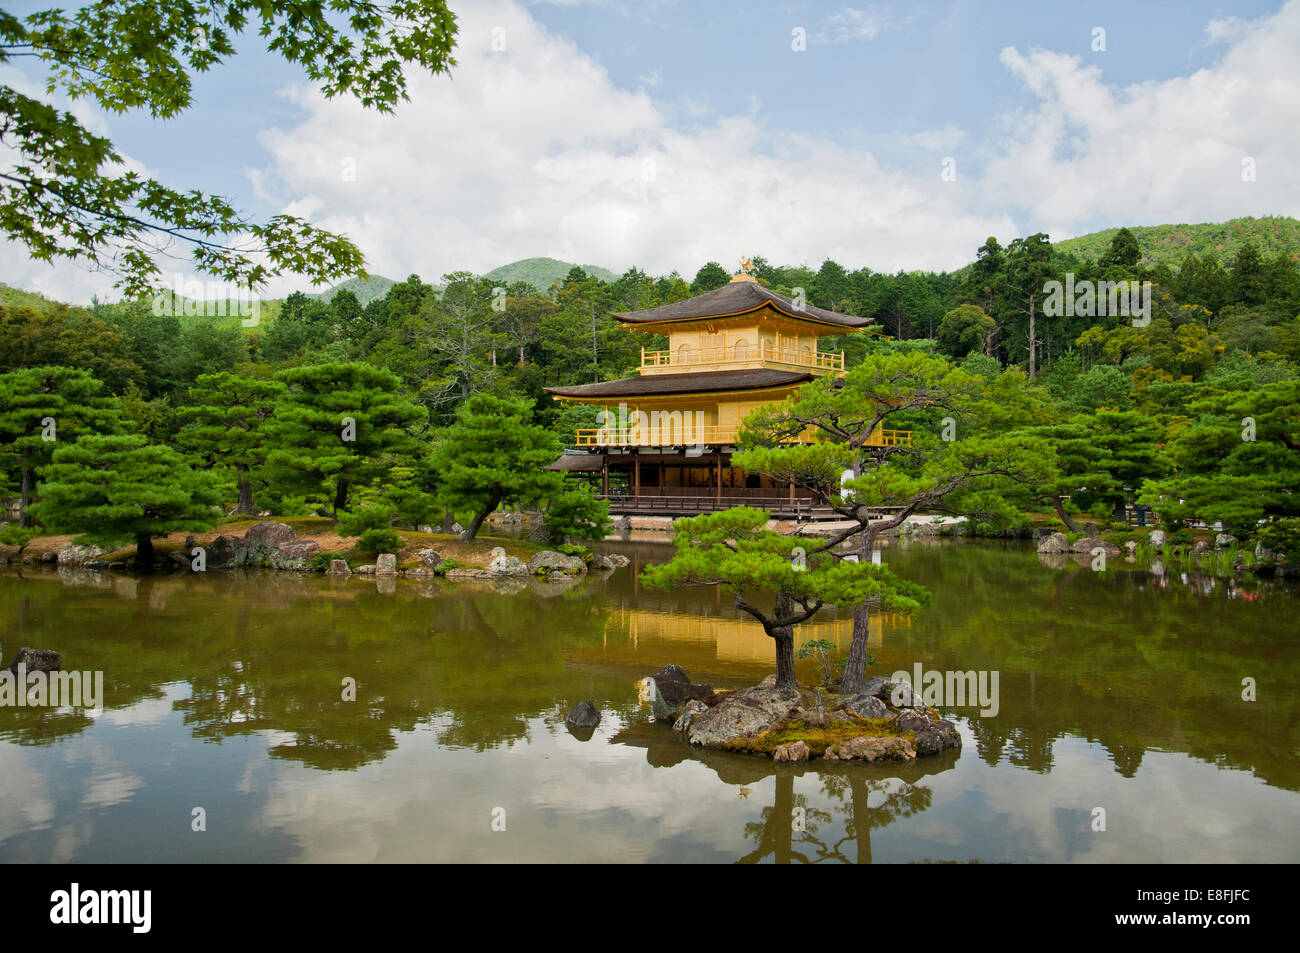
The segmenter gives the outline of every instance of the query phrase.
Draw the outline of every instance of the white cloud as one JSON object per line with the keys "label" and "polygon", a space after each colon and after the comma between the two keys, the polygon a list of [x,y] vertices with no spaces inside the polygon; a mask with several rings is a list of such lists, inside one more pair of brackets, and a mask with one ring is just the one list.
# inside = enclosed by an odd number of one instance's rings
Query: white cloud
{"label": "white cloud", "polygon": [[941,128],[923,131],[901,137],[902,142],[930,152],[947,152],[954,149],[965,140],[966,134],[961,128],[953,124],[949,124]]}
{"label": "white cloud", "polygon": [[[460,10],[461,31],[454,76],[418,78],[397,118],[378,117],[344,101],[327,102],[309,89],[291,93],[308,117],[296,128],[270,131],[263,140],[272,157],[262,187],[296,196],[293,207],[323,226],[347,233],[368,253],[372,272],[401,277],[415,271],[428,281],[455,267],[482,271],[520,257],[547,255],[622,269],[635,264],[657,274],[677,269],[691,274],[704,262],[760,252],[771,260],[818,263],[826,257],[883,268],[961,265],[987,234],[1015,231],[1005,215],[971,215],[960,208],[960,193],[934,177],[918,180],[882,169],[870,153],[839,148],[815,137],[772,131],[755,115],[762,104],[751,102],[747,114],[704,119],[689,131],[674,127],[667,113],[645,92],[619,89],[600,65],[562,39],[550,35],[514,3],[498,2]],[[487,39],[492,25],[505,26],[508,52],[492,54]],[[356,160],[356,182],[344,181],[339,168],[348,156]]]}
{"label": "white cloud", "polygon": [[1214,19],[1208,22],[1205,28],[1205,32],[1208,42],[1213,43],[1229,41],[1233,41],[1240,37],[1248,26],[1246,22],[1234,16]]}
{"label": "white cloud", "polygon": [[[655,100],[646,77],[636,91],[618,87],[603,67],[567,40],[552,35],[513,0],[488,0],[459,10],[458,64],[451,76],[412,76],[411,100],[390,117],[367,112],[346,98],[328,101],[306,86],[282,91],[302,112],[301,122],[264,132],[265,161],[249,157],[251,189],[281,209],[352,237],[366,254],[370,272],[401,278],[414,272],[430,281],[455,268],[483,271],[522,257],[545,255],[621,269],[636,265],[658,274],[757,253],[779,262],[819,264],[823,257],[882,270],[960,267],[989,234],[1004,240],[1042,229],[1058,239],[1108,225],[1221,220],[1244,214],[1300,214],[1300,176],[1293,172],[1300,145],[1300,1],[1293,0],[1272,17],[1249,23],[1212,21],[1205,32],[1226,44],[1218,63],[1189,75],[1123,87],[1107,83],[1098,62],[1045,50],[1004,49],[1000,60],[1031,96],[1030,104],[972,140],[957,124],[897,136],[902,146],[923,152],[923,165],[885,168],[871,152],[767,125],[759,102],[735,103],[730,115],[689,99]],[[83,301],[110,284],[110,277],[31,263],[16,248],[0,245],[4,280],[67,300]],[[891,24],[884,7],[836,13],[830,20],[864,36]],[[958,181],[942,182],[935,154],[957,158]],[[291,276],[272,283],[267,294],[281,295],[307,284]],[[1242,182],[1240,164],[1249,156],[1257,165],[1258,181]],[[505,28],[506,52],[491,51],[492,28]]]}
{"label": "white cloud", "polygon": [[[1022,206],[1032,226],[1060,238],[1106,224],[1142,224],[1216,221],[1243,215],[1300,214],[1300,176],[1295,175],[1295,156],[1300,153],[1300,73],[1293,67],[1300,50],[1300,3],[1291,2],[1271,18],[1246,30],[1214,66],[1185,76],[1120,88],[1104,84],[1102,70],[1076,57],[1038,49],[1025,54],[1010,46],[1002,52],[1002,62],[1037,97],[1036,107],[1007,121],[980,185],[980,199],[998,208]],[[1249,157],[1257,168],[1257,181],[1242,181],[1242,164]]]}
{"label": "white cloud", "polygon": [[846,7],[828,17],[825,22],[825,27],[813,38],[823,41],[827,39],[833,42],[845,42],[874,39],[892,24],[892,14],[887,8],[877,5],[872,5],[862,9]]}

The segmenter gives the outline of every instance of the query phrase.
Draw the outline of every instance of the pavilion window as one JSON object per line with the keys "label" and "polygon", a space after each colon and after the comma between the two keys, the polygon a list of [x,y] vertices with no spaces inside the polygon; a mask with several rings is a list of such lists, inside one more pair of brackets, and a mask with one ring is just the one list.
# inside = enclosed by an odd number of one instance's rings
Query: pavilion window
{"label": "pavilion window", "polygon": [[747,360],[749,356],[749,346],[748,341],[742,338],[737,340],[733,346],[733,359],[738,360]]}

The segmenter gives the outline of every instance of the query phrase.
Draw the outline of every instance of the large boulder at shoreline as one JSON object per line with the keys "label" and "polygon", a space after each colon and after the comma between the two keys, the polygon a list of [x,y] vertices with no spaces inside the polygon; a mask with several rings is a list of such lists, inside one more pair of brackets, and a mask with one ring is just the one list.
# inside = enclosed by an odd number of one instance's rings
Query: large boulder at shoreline
{"label": "large boulder at shoreline", "polygon": [[625,555],[617,553],[610,553],[605,556],[613,566],[619,568],[625,567],[630,564],[630,559]]}
{"label": "large boulder at shoreline", "polygon": [[319,544],[313,540],[294,540],[287,542],[281,543],[275,552],[268,557],[270,564],[273,568],[285,570],[305,570],[310,568],[311,559],[319,550]]}
{"label": "large boulder at shoreline", "polygon": [[528,566],[516,557],[508,556],[503,547],[495,547],[490,553],[490,560],[486,569],[490,575],[508,577],[529,575]]}
{"label": "large boulder at shoreline", "polygon": [[210,570],[225,570],[235,568],[239,563],[239,557],[242,550],[242,541],[239,537],[228,534],[218,536],[205,546],[205,569]]}
{"label": "large boulder at shoreline", "polygon": [[870,762],[885,760],[911,761],[915,759],[917,753],[913,745],[903,738],[891,736],[874,737],[870,736],[861,736],[829,746],[823,754],[824,760],[862,760]]}
{"label": "large boulder at shoreline", "polygon": [[424,568],[432,570],[437,569],[444,559],[434,550],[430,548],[425,548],[417,551],[416,555],[420,560]]}
{"label": "large boulder at shoreline", "polygon": [[24,666],[28,673],[37,671],[48,672],[61,670],[61,653],[54,650],[39,650],[28,647],[21,647],[9,667],[9,671],[16,674],[19,664]]}
{"label": "large boulder at shoreline", "polygon": [[1218,533],[1215,538],[1214,545],[1216,549],[1221,549],[1228,548],[1240,541],[1237,538],[1229,534],[1223,533]]}
{"label": "large boulder at shoreline", "polygon": [[545,550],[535,554],[527,564],[527,571],[532,574],[544,574],[559,573],[569,575],[579,575],[586,572],[586,566],[581,558],[574,556],[570,556],[554,551]]}
{"label": "large boulder at shoreline", "polygon": [[933,723],[929,714],[923,709],[903,709],[895,717],[894,722],[899,731],[919,731],[929,728]]}
{"label": "large boulder at shoreline", "polygon": [[95,559],[108,551],[96,545],[82,545],[67,543],[57,552],[57,564],[65,566],[78,566]]}
{"label": "large boulder at shoreline", "polygon": [[941,720],[935,724],[917,731],[916,730],[914,746],[918,755],[926,756],[938,754],[945,750],[961,748],[961,738],[952,722]]}
{"label": "large boulder at shoreline", "polygon": [[642,697],[650,702],[653,714],[657,720],[675,722],[683,705],[691,699],[706,703],[711,699],[714,693],[710,685],[693,685],[684,670],[676,665],[669,664],[654,674],[643,679],[640,686]]}
{"label": "large boulder at shoreline", "polygon": [[736,691],[725,697],[716,705],[695,717],[686,734],[690,744],[713,748],[725,747],[739,741],[750,739],[775,727],[787,719],[800,702],[800,693],[796,687],[785,685],[759,686]]}
{"label": "large boulder at shoreline", "polygon": [[1055,532],[1042,538],[1037,545],[1037,552],[1041,554],[1056,554],[1069,552],[1070,546],[1068,538],[1064,533]]}
{"label": "large boulder at shoreline", "polygon": [[242,538],[242,558],[237,558],[237,562],[244,565],[255,567],[270,563],[273,555],[278,557],[280,546],[296,540],[296,532],[286,524],[273,521],[255,523]]}
{"label": "large boulder at shoreline", "polygon": [[375,571],[377,575],[395,575],[397,572],[397,561],[396,554],[382,553],[378,554]]}
{"label": "large boulder at shoreline", "polygon": [[1106,555],[1118,555],[1122,551],[1115,544],[1096,536],[1085,536],[1075,541],[1071,547],[1071,553],[1092,555],[1095,549],[1101,548]]}
{"label": "large boulder at shoreline", "polygon": [[1163,546],[1166,540],[1166,535],[1164,531],[1160,530],[1153,530],[1148,537],[1148,541],[1150,545],[1157,548]]}

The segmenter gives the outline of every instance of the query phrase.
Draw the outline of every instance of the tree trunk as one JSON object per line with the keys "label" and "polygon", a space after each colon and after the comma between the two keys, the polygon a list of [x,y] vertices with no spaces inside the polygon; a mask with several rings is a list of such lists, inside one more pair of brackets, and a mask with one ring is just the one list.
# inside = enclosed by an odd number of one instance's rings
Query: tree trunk
{"label": "tree trunk", "polygon": [[443,520],[439,531],[444,534],[450,534],[454,532],[453,528],[454,524],[454,515],[450,507],[445,508]]}
{"label": "tree trunk", "polygon": [[333,505],[333,514],[336,519],[340,510],[346,509],[349,492],[349,484],[347,480],[341,477],[336,480],[336,488],[335,497]]}
{"label": "tree trunk", "polygon": [[[777,686],[797,686],[794,664],[793,630],[791,626],[774,626],[768,633],[775,641]],[[787,617],[793,614],[793,599],[787,592],[780,592],[777,596],[774,612],[774,618]]]}
{"label": "tree trunk", "polygon": [[24,467],[22,471],[19,525],[22,528],[28,528],[31,523],[31,518],[28,512],[34,489],[34,471],[28,467]]}
{"label": "tree trunk", "polygon": [[154,555],[153,537],[148,533],[138,533],[137,537],[136,554],[136,569],[147,569],[152,567]]}
{"label": "tree trunk", "polygon": [[464,541],[469,541],[475,539],[476,535],[487,516],[496,510],[499,505],[500,500],[499,495],[495,494],[491,498],[489,504],[480,511],[475,514],[470,526],[460,538]]}
{"label": "tree trunk", "polygon": [[255,515],[256,511],[253,502],[251,481],[248,477],[246,469],[240,473],[238,484],[238,502],[236,513],[248,515]]}
{"label": "tree trunk", "polygon": [[1056,512],[1058,516],[1066,526],[1069,531],[1078,533],[1083,531],[1081,527],[1066,513],[1063,507],[1063,500],[1059,494],[1053,494],[1051,498]]}
{"label": "tree trunk", "polygon": [[1031,295],[1029,301],[1029,378],[1033,380],[1036,376],[1036,345],[1035,335],[1036,325],[1035,316],[1036,295]]}
{"label": "tree trunk", "polygon": [[[865,683],[868,655],[867,648],[870,608],[868,604],[864,603],[854,607],[851,644],[841,679],[840,694],[857,694],[861,692]],[[865,529],[860,535],[858,556],[859,562],[869,564],[871,560],[874,541],[874,533]]]}

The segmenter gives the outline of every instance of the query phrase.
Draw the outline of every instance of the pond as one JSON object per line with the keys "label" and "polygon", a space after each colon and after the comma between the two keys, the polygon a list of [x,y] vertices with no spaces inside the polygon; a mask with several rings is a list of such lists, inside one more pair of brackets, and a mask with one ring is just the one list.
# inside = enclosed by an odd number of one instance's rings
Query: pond
{"label": "pond", "polygon": [[[62,650],[65,669],[104,672],[103,709],[0,707],[0,858],[16,862],[250,861],[961,862],[1292,862],[1300,851],[1299,592],[1293,587],[1144,572],[1115,559],[1107,572],[1044,566],[1027,544],[919,543],[886,547],[883,561],[932,590],[934,603],[911,617],[876,615],[869,641],[877,675],[912,669],[998,672],[998,712],[982,718],[978,707],[943,707],[963,735],[963,749],[905,764],[780,765],[748,755],[694,751],[638,704],[635,681],[671,661],[714,688],[751,685],[773,670],[771,643],[714,588],[667,593],[640,587],[633,570],[670,554],[664,545],[627,542],[606,547],[633,556],[633,566],[568,588],[532,580],[511,585],[250,572],[131,576],[33,570],[0,572],[0,615],[5,662],[23,645]],[[562,724],[569,706],[589,697],[604,713],[596,733],[584,742]],[[820,637],[848,650],[848,612],[800,628],[795,643]],[[1254,679],[1256,701],[1243,700],[1243,679]],[[800,680],[816,681],[811,661],[803,661]]]}

